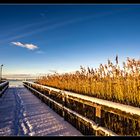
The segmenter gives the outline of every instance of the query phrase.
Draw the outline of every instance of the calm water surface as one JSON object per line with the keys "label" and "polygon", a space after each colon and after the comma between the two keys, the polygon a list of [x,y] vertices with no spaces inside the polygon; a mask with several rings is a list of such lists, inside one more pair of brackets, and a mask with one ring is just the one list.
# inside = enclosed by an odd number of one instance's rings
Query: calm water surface
{"label": "calm water surface", "polygon": [[[23,81],[21,80],[9,80],[9,86],[17,86],[15,87],[19,86],[23,86]],[[35,81],[33,80],[29,80],[33,82]]]}

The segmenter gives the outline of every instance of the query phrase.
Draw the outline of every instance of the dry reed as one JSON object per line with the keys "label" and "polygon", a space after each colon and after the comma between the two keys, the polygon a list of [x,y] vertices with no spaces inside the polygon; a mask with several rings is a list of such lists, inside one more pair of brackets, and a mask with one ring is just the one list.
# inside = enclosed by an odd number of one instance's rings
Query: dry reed
{"label": "dry reed", "polygon": [[83,94],[103,99],[121,103],[138,107],[140,107],[140,60],[138,60],[127,58],[126,62],[123,62],[123,66],[121,69],[118,63],[118,56],[116,56],[115,63],[114,65],[109,59],[106,65],[100,64],[99,68],[95,68],[95,69],[87,67],[87,68],[81,66],[79,70],[74,73],[69,73],[61,74],[55,73],[51,75],[40,77],[36,80],[37,83],[57,88],[64,90],[72,91],[81,94]]}

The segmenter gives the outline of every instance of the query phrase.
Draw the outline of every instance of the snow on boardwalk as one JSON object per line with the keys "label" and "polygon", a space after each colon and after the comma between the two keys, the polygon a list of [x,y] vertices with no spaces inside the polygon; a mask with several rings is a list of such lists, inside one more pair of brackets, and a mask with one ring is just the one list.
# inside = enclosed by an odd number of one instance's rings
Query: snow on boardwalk
{"label": "snow on boardwalk", "polygon": [[45,104],[39,99],[35,96],[32,93],[22,86],[13,86],[15,87],[10,86],[5,92],[0,100],[0,136],[47,136],[51,135],[52,136],[81,136],[82,134],[75,128],[52,110]]}

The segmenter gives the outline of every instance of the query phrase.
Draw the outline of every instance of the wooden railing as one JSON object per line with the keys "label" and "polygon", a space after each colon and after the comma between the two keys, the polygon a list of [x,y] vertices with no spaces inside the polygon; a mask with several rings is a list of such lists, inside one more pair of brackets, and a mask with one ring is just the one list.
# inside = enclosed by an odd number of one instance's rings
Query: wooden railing
{"label": "wooden railing", "polygon": [[32,91],[45,102],[58,113],[62,116],[68,121],[72,124],[84,134],[87,135],[108,135],[112,136],[119,135],[140,135],[140,108],[130,106],[112,102],[96,98],[83,95],[71,92],[61,90],[46,86],[44,86],[30,82],[24,81],[24,85]]}
{"label": "wooden railing", "polygon": [[4,92],[8,87],[9,86],[9,82],[7,81],[6,81],[0,84],[0,98]]}

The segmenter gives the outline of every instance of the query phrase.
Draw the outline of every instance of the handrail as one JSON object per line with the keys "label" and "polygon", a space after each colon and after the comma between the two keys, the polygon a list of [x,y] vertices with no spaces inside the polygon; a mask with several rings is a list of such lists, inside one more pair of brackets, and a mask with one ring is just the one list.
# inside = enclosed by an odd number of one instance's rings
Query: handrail
{"label": "handrail", "polygon": [[67,91],[63,91],[59,89],[54,88],[46,86],[45,86],[31,82],[27,81],[23,81],[23,83],[28,83],[34,85],[39,86],[43,88],[44,88],[58,92],[62,92],[66,94],[67,95],[74,96],[72,97],[80,98],[80,99],[88,101],[94,103],[105,106],[110,107],[114,109],[117,109],[124,112],[129,113],[133,115],[134,114],[140,116],[140,108],[131,106],[129,105],[125,105],[120,103],[116,103],[114,102],[101,99],[100,99],[93,97],[88,96],[79,94],[72,92]]}
{"label": "handrail", "polygon": [[0,84],[0,90],[1,88],[0,92],[0,96],[2,96],[2,95],[7,88],[8,88],[9,84],[9,82],[7,81],[4,82]]}
{"label": "handrail", "polygon": [[[119,136],[117,134],[108,129],[98,125],[93,121],[89,119],[74,111],[68,108],[57,102],[49,97],[46,96],[40,92],[33,88],[28,85],[26,85],[27,81],[23,81],[23,84],[33,91],[37,93],[41,96],[56,104],[58,106],[64,110],[67,111],[83,120],[91,124],[92,128],[96,131],[103,131],[106,135],[111,136]],[[34,84],[32,83],[30,82],[30,84]]]}
{"label": "handrail", "polygon": [[6,86],[5,85],[10,82],[6,81],[2,83],[1,82],[0,87]]}

